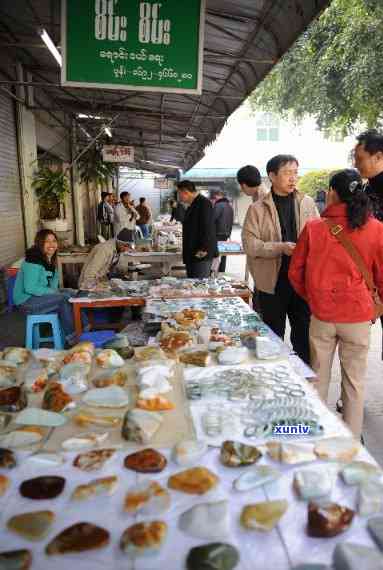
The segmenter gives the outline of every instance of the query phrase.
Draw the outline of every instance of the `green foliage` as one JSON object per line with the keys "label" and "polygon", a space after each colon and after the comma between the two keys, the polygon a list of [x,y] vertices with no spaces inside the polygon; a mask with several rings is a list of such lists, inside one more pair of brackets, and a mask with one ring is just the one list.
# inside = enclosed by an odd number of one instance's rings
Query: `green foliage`
{"label": "green foliage", "polygon": [[324,170],[312,171],[307,173],[299,179],[297,186],[299,191],[308,195],[315,198],[317,191],[323,190],[327,191],[329,186],[329,179],[334,170],[328,170],[322,169]]}
{"label": "green foliage", "polygon": [[383,2],[379,0],[333,0],[328,8],[301,36],[290,50],[250,97],[253,110],[263,109],[284,116],[290,116],[299,121],[308,115],[314,115],[320,128],[345,135],[360,127],[360,122],[372,128],[378,126],[382,117],[383,101],[383,67],[381,63],[381,55],[383,48]]}
{"label": "green foliage", "polygon": [[60,217],[60,205],[64,203],[65,197],[70,191],[68,180],[62,168],[62,164],[53,164],[42,164],[34,175],[32,183],[32,188],[34,189],[39,202],[40,218],[50,220],[55,219]]}
{"label": "green foliage", "polygon": [[51,200],[49,199],[57,200],[58,203],[63,203],[66,195],[69,191],[69,187],[68,180],[63,171],[61,165],[54,165],[50,166],[46,165],[42,165],[35,174],[32,183],[32,188],[34,189],[39,200]]}
{"label": "green foliage", "polygon": [[80,181],[87,183],[94,183],[97,185],[107,184],[109,179],[116,175],[118,167],[114,163],[103,162],[101,148],[97,146],[92,146],[88,151],[81,156],[78,162]]}

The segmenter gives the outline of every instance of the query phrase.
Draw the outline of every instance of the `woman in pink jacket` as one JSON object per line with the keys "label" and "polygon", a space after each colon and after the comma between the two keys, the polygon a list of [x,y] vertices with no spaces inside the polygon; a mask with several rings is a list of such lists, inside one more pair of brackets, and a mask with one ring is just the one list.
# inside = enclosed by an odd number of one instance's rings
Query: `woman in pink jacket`
{"label": "woman in pink jacket", "polygon": [[363,191],[361,178],[357,171],[348,168],[332,175],[327,198],[327,206],[320,219],[308,222],[300,236],[290,264],[289,279],[296,292],[307,301],[311,309],[310,338],[311,364],[318,377],[317,388],[322,399],[327,400],[332,364],[335,350],[338,345],[341,368],[343,412],[343,418],[357,438],[361,435],[363,420],[364,382],[366,372],[371,322],[374,318],[374,305],[371,294],[363,277],[356,264],[344,247],[331,232],[328,222],[336,226],[359,252],[367,268],[371,273],[380,296],[383,300],[383,224],[371,217],[369,199]]}

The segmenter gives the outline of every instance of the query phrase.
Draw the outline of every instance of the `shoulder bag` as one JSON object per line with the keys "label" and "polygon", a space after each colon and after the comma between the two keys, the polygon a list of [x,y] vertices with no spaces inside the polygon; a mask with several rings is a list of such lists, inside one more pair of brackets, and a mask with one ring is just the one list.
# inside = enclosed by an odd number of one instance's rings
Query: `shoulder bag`
{"label": "shoulder bag", "polygon": [[338,224],[334,224],[329,220],[325,218],[325,222],[329,228],[330,232],[344,248],[353,260],[364,279],[371,294],[375,312],[374,321],[383,315],[383,304],[379,296],[379,294],[374,282],[372,274],[367,267],[362,257],[357,249],[352,242],[347,236],[342,225]]}

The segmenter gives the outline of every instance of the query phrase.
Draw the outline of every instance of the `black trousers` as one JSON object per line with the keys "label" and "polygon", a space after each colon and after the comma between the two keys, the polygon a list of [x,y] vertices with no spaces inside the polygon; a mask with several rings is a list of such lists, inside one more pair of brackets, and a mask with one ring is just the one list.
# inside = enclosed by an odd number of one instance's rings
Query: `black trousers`
{"label": "black trousers", "polygon": [[[225,255],[221,256],[220,264],[218,270],[219,273],[225,273],[226,267],[226,263],[227,259]],[[230,236],[221,235],[217,235],[217,241],[226,241],[228,240]]]}
{"label": "black trousers", "polygon": [[212,259],[204,261],[205,260],[197,261],[187,261],[185,262],[187,277],[190,278],[194,278],[199,279],[211,277],[210,276],[211,269]]}
{"label": "black trousers", "polygon": [[274,295],[259,291],[258,298],[263,320],[277,335],[283,339],[285,334],[286,320],[287,316],[289,319],[291,330],[291,335],[290,339],[294,350],[303,361],[310,365],[309,333],[310,313],[308,305],[294,290],[288,280],[287,275],[279,275]]}

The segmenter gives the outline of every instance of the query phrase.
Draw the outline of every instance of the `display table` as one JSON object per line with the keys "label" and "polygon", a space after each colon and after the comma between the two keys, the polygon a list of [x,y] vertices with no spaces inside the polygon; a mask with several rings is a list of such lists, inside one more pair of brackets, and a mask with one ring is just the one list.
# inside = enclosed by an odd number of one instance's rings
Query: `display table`
{"label": "display table", "polygon": [[124,259],[131,263],[157,263],[161,264],[161,271],[164,276],[169,275],[173,266],[182,264],[182,252],[163,252],[157,251],[143,252],[135,251],[133,252],[129,252],[124,254]]}
{"label": "display table", "polygon": [[77,298],[71,298],[70,301],[73,306],[73,310],[74,326],[76,335],[80,337],[83,331],[81,317],[81,309],[86,309],[109,308],[116,307],[139,306],[145,306],[145,299],[141,297],[110,297],[101,299],[89,297],[79,297]]}
{"label": "display table", "polygon": [[[140,365],[136,356],[122,365],[120,370],[127,370],[123,408],[95,408],[81,401],[89,392],[74,396],[76,407],[63,413],[68,419],[64,426],[46,430],[46,437],[33,448],[26,450],[14,449],[18,464],[12,469],[0,468],[0,475],[9,477],[9,485],[0,498],[0,552],[27,548],[32,554],[31,570],[66,570],[74,564],[80,570],[185,570],[187,556],[191,548],[213,542],[228,543],[237,548],[240,558],[234,570],[290,570],[299,564],[316,562],[331,566],[334,548],[340,543],[349,542],[367,546],[378,552],[366,528],[368,517],[383,510],[383,496],[379,499],[379,483],[375,483],[374,499],[378,501],[375,511],[361,517],[358,504],[359,488],[345,484],[339,474],[345,465],[344,461],[324,461],[315,446],[329,438],[340,437],[351,443],[354,453],[353,460],[362,460],[376,466],[375,461],[358,442],[353,442],[348,428],[322,403],[313,387],[290,367],[288,350],[274,359],[260,360],[250,351],[245,363],[238,365],[218,365],[218,355],[212,352],[209,366],[198,367],[162,360],[161,366],[168,366],[172,388],[166,395],[176,408],[162,412],[162,425],[147,444],[140,446],[121,437],[120,427],[78,426],[72,419],[79,411],[96,415],[119,417],[136,405]],[[307,535],[308,502],[298,498],[293,486],[294,476],[308,470],[320,476],[313,488],[325,477],[331,482],[325,499],[356,511],[349,529],[331,538],[312,538]],[[280,398],[288,397],[297,409],[292,416],[301,422],[299,408],[310,405],[315,412],[324,430],[306,435],[280,435],[263,432],[263,436],[251,437],[246,431],[251,408],[258,399],[254,420],[270,396],[256,394],[255,387],[272,387],[272,376],[274,389],[273,406],[281,406]],[[206,313],[206,322],[232,333],[255,329],[268,334],[268,330],[257,315],[239,298],[213,299],[169,300],[151,299],[146,308],[161,316],[183,308],[202,308]],[[69,526],[86,521],[109,531],[109,543],[102,548],[73,554],[47,556],[44,548],[57,534]],[[155,520],[167,523],[167,536],[160,550],[150,555],[129,557],[119,549],[121,534],[132,524]],[[102,467],[91,471],[81,470],[72,464],[76,455],[85,451],[62,451],[62,439],[89,432],[99,434],[107,433],[107,438],[92,449],[114,448],[115,453]],[[134,485],[154,480],[170,492],[170,506],[160,513],[130,515],[124,510],[126,494]],[[181,528],[180,517],[191,508],[204,503],[214,503],[224,501],[228,511],[226,528],[219,531],[221,520],[211,521],[204,531],[217,534],[213,537],[198,538]],[[287,510],[272,531],[244,530],[240,522],[243,507],[270,500],[287,500]],[[56,517],[46,537],[36,542],[32,542],[8,530],[7,521],[13,516],[39,510],[51,510]],[[168,478],[190,467],[204,466],[218,477],[217,485],[205,494],[188,494],[168,487]],[[65,486],[60,495],[50,500],[33,500],[21,496],[19,486],[28,479],[46,475],[65,477]],[[227,439],[257,447],[262,454],[254,466],[226,467],[220,459],[220,446]],[[126,456],[138,449],[155,447],[166,457],[167,463],[163,471],[144,474],[135,472],[123,466]],[[274,467],[280,476],[274,482],[249,490],[238,491],[232,484],[240,475],[251,472],[259,465]],[[117,486],[113,494],[93,497],[82,501],[70,500],[74,489],[95,479],[116,475]],[[195,437],[207,444],[206,453],[186,467],[176,464],[172,450],[173,443]],[[285,464],[270,454],[270,444],[296,444],[310,456]],[[229,414],[219,433],[213,436],[206,431],[202,418],[205,412],[224,413],[226,409]],[[238,385],[237,380],[244,371],[255,376],[236,398],[226,392],[226,382]],[[64,462],[59,465],[42,463],[40,452],[57,452]],[[191,381],[197,380],[205,387],[201,396],[187,401]],[[219,392],[212,390],[211,376],[231,371],[231,380],[226,376]],[[86,388],[93,388],[99,369],[93,356]],[[63,358],[64,354],[42,349],[34,356],[56,359]],[[29,393],[30,407],[40,407],[42,395]],[[12,421],[0,433],[0,445],[2,435],[15,428],[14,415]],[[278,395],[282,385],[291,392]],[[200,534],[203,522],[193,528]],[[382,471],[374,475],[381,481]],[[78,299],[86,306],[89,301]],[[152,375],[157,379],[158,369]],[[103,367],[102,375],[109,370]],[[108,371],[115,374],[115,367]],[[93,301],[103,303],[106,299]]]}
{"label": "display table", "polygon": [[[307,562],[330,564],[335,545],[344,541],[373,546],[373,542],[366,529],[366,520],[357,515],[348,531],[332,539],[311,538],[306,535],[307,503],[297,499],[293,486],[294,473],[299,469],[329,470],[333,476],[331,499],[351,508],[356,509],[356,489],[344,484],[337,475],[340,465],[319,460],[297,465],[284,465],[268,457],[264,441],[250,441],[264,453],[257,465],[269,465],[279,470],[281,475],[277,482],[251,491],[241,492],[233,490],[233,480],[252,467],[228,468],[219,461],[219,449],[211,446],[198,464],[208,468],[219,477],[219,484],[205,495],[194,496],[170,489],[171,505],[169,511],[155,516],[130,515],[122,511],[126,492],[136,484],[153,479],[166,488],[168,477],[185,469],[174,463],[169,447],[158,448],[168,460],[167,467],[159,474],[139,474],[124,468],[124,458],[135,449],[126,442],[102,468],[88,473],[81,471],[72,465],[76,452],[61,453],[66,462],[59,466],[43,466],[33,454],[28,458],[26,451],[17,453],[19,465],[11,471],[0,469],[0,473],[11,477],[11,485],[0,500],[1,550],[28,548],[33,552],[32,570],[65,570],[74,564],[81,570],[107,569],[120,570],[154,570],[162,568],[169,570],[184,570],[188,550],[210,541],[194,538],[179,528],[179,516],[198,503],[228,501],[230,517],[229,532],[214,540],[229,543],[238,549],[241,558],[235,570],[289,570],[296,564]],[[61,556],[47,556],[44,551],[46,544],[63,529],[80,521],[95,524],[110,531],[110,544],[99,550]],[[120,551],[118,544],[122,532],[135,522],[154,520],[167,522],[168,536],[161,550],[153,556],[129,558]],[[288,509],[274,530],[267,533],[245,530],[239,524],[240,514],[245,505],[276,499],[288,500]],[[30,542],[7,530],[6,521],[16,514],[47,508],[55,513],[56,520],[46,538],[38,542]],[[22,481],[43,475],[58,475],[66,479],[65,491],[53,500],[35,501],[21,497],[18,488]],[[102,496],[80,502],[71,501],[70,496],[77,485],[86,483],[94,479],[109,476],[118,476],[118,487],[111,497]],[[318,400],[319,412],[329,434],[348,435],[346,427]],[[361,449],[356,459],[374,462],[365,449]],[[52,435],[43,446],[42,450],[52,450]],[[308,439],[305,444],[309,450],[313,442]],[[77,433],[90,430],[77,428]],[[110,410],[108,414],[115,414],[117,410]],[[91,430],[101,433],[102,429]]]}
{"label": "display table", "polygon": [[[149,299],[159,298],[165,301],[179,298],[178,292],[167,291],[165,287],[157,286],[153,286],[149,288],[149,281],[144,280],[136,282],[124,281],[117,279],[111,280],[116,286],[119,285],[120,294],[115,294],[111,293],[109,298],[107,291],[101,299],[97,295],[93,296],[91,291],[87,297],[74,297],[69,300],[73,306],[73,310],[75,330],[77,336],[82,335],[81,309],[88,309],[118,307],[135,306],[145,306]],[[202,298],[209,299],[241,298],[245,303],[249,304],[252,297],[252,292],[246,287],[231,290],[219,291],[203,290],[202,288],[188,289],[182,289],[182,300],[188,303],[190,299]],[[130,289],[133,287],[139,287],[139,293],[135,295],[129,294],[123,295],[124,287]],[[185,280],[177,280],[178,285]],[[192,280],[186,280],[187,283]]]}

